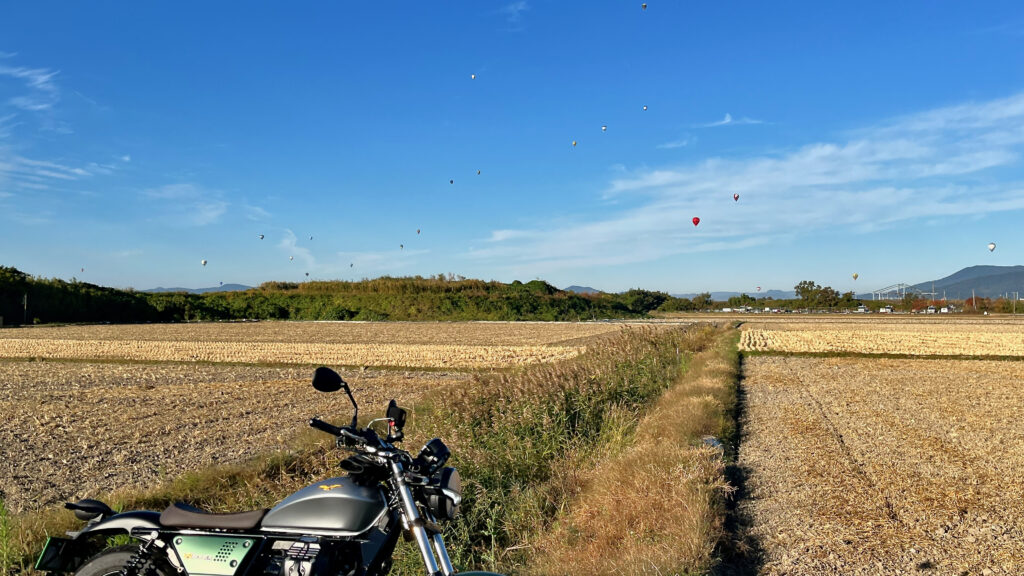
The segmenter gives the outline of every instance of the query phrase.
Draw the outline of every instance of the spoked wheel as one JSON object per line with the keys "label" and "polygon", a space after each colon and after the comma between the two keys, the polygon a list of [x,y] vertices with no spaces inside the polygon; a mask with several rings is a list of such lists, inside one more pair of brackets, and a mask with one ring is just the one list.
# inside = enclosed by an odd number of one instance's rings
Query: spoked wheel
{"label": "spoked wheel", "polygon": [[[139,551],[139,544],[125,545],[107,549],[94,556],[75,572],[74,576],[119,576],[122,570],[130,558]],[[154,572],[160,576],[170,576],[174,571],[159,565]]]}

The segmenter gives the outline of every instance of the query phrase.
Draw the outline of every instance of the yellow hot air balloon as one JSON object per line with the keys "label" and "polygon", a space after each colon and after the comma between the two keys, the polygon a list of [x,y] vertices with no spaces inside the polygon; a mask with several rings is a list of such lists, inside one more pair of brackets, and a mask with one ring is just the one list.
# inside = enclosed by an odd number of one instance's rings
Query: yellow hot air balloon
{"label": "yellow hot air balloon", "polygon": [[854,273],[853,272],[852,277],[855,281],[858,279],[859,275],[858,273]]}
{"label": "yellow hot air balloon", "polygon": [[575,147],[577,146],[577,141],[573,140],[572,142],[572,146]]}

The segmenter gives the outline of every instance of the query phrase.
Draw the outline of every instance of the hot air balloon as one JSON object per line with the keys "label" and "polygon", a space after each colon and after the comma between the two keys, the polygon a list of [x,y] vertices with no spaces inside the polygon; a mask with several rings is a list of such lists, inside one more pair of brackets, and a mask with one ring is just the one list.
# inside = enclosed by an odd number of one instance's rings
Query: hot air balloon
{"label": "hot air balloon", "polygon": [[223,282],[222,281],[218,283],[220,284],[218,285],[223,286]]}
{"label": "hot air balloon", "polygon": [[450,184],[454,184],[454,180],[452,178],[450,181]]}
{"label": "hot air balloon", "polygon": [[602,125],[601,128],[602,132],[606,132],[607,128],[607,126],[606,125]]}
{"label": "hot air balloon", "polygon": [[400,244],[400,250],[404,250],[404,244]]}
{"label": "hot air balloon", "polygon": [[858,273],[854,273],[853,272],[852,277],[855,281],[858,279],[859,275]]}
{"label": "hot air balloon", "polygon": [[81,268],[80,272],[84,273],[84,268]]}
{"label": "hot air balloon", "polygon": [[289,256],[289,261],[293,261],[294,260],[294,256]]}
{"label": "hot air balloon", "polygon": [[996,248],[996,244],[994,242],[990,242],[987,247],[991,253]]}
{"label": "hot air balloon", "polygon": [[647,8],[647,4],[645,3],[643,3],[641,4],[642,10],[646,10]]}
{"label": "hot air balloon", "polygon": [[761,290],[761,286],[757,286],[756,289],[757,292],[760,292]]}
{"label": "hot air balloon", "polygon": [[572,146],[575,148],[577,145],[577,141],[573,140],[572,142]]}
{"label": "hot air balloon", "polygon": [[307,272],[306,271],[305,275],[308,279],[309,276],[309,273]]}
{"label": "hot air balloon", "polygon": [[201,265],[205,267],[207,265],[207,261],[208,260],[204,259],[202,260],[201,261]]}
{"label": "hot air balloon", "polygon": [[313,240],[313,236],[311,236],[310,235],[309,240]]}
{"label": "hot air balloon", "polygon": [[258,237],[261,240],[265,239],[264,238],[264,234],[259,234]]}
{"label": "hot air balloon", "polygon": [[354,263],[350,263],[350,268],[354,267]]}
{"label": "hot air balloon", "polygon": [[418,228],[416,232],[418,236],[421,232],[420,228],[419,230]]}
{"label": "hot air balloon", "polygon": [[643,111],[647,111],[648,107],[645,105],[642,107]]}
{"label": "hot air balloon", "polygon": [[734,192],[733,197],[734,201],[738,201],[739,198],[739,194],[735,193]]}
{"label": "hot air balloon", "polygon": [[700,218],[698,217],[693,217],[692,220],[693,225],[696,226],[700,223]]}
{"label": "hot air balloon", "polygon": [[476,76],[475,73],[473,74],[471,74],[471,79],[475,80]]}
{"label": "hot air balloon", "polygon": [[478,169],[476,173],[478,174],[476,175],[480,175],[481,174],[481,170]]}

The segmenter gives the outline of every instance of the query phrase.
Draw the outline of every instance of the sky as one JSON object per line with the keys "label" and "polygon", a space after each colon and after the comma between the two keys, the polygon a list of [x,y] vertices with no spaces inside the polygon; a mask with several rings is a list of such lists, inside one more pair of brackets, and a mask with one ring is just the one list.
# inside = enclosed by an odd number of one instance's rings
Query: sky
{"label": "sky", "polygon": [[788,290],[803,279],[855,292],[940,278],[970,265],[1020,265],[1024,242],[1024,5],[1019,2],[721,2],[633,1],[265,2],[111,2],[8,2],[0,19],[0,263],[36,276],[139,289],[164,287],[448,274],[502,281],[543,279],[556,286],[585,285],[611,292],[637,288],[670,292]]}

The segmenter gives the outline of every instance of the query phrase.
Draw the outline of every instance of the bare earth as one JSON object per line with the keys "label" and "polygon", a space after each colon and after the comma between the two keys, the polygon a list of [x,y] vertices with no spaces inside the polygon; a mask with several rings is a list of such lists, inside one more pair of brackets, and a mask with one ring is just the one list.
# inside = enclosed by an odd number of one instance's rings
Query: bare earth
{"label": "bare earth", "polygon": [[[351,416],[351,408],[345,396],[316,393],[310,386],[311,370],[304,368],[277,368],[183,364],[165,365],[0,361],[0,485],[7,506],[16,513],[124,488],[137,487],[209,465],[243,461],[257,454],[286,449],[286,440],[308,428],[307,421],[313,414],[342,423]],[[425,390],[458,384],[471,376],[459,373],[375,371],[342,372],[364,410],[382,413],[386,400],[393,397],[410,407]]]}
{"label": "bare earth", "polygon": [[140,487],[214,464],[240,462],[258,454],[287,449],[289,439],[307,428],[307,419],[314,415],[345,422],[352,410],[345,396],[318,394],[309,386],[313,365],[346,366],[412,366],[407,371],[354,369],[342,372],[366,413],[378,413],[392,396],[411,409],[425,391],[459,385],[474,376],[456,369],[488,370],[575,356],[594,338],[623,327],[612,323],[417,323],[262,322],[44,327],[0,330],[0,496],[14,513],[51,506],[65,500],[97,495],[119,489]]}
{"label": "bare earth", "polygon": [[1024,402],[1024,361],[764,357],[748,357],[745,367],[746,413],[739,464],[747,470],[748,498],[739,505],[752,520],[752,531],[765,555],[763,575],[855,574],[1020,574],[1024,568],[1024,423],[1019,414]]}

